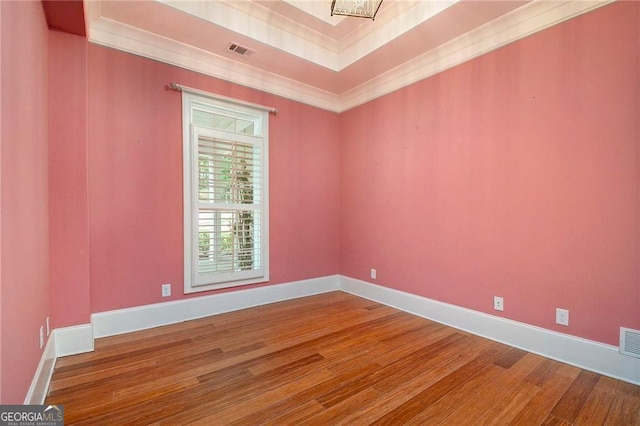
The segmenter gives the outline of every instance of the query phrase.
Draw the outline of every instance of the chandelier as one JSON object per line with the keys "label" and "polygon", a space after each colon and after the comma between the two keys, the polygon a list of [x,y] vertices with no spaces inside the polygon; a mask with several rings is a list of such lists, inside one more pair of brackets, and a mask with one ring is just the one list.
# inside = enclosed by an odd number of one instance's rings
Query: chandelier
{"label": "chandelier", "polygon": [[383,0],[332,0],[331,7],[331,15],[341,15],[366,18],[373,20]]}

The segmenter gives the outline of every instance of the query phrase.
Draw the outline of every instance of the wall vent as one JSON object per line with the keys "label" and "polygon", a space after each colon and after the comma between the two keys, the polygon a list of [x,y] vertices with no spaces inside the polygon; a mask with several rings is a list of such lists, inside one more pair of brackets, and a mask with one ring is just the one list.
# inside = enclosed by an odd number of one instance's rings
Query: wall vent
{"label": "wall vent", "polygon": [[633,357],[640,358],[640,330],[635,330],[627,328],[621,327],[620,330],[620,353],[626,355],[632,356]]}
{"label": "wall vent", "polygon": [[255,51],[249,48],[233,42],[230,42],[227,46],[227,50],[243,56],[247,57],[255,53]]}

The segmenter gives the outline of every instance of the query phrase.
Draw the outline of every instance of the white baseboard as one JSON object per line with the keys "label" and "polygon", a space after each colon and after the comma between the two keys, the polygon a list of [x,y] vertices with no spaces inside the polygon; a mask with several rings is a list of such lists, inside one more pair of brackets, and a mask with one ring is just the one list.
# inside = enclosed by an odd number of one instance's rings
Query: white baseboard
{"label": "white baseboard", "polygon": [[55,334],[51,334],[47,342],[31,384],[24,402],[25,405],[40,405],[44,403],[48,390],[56,359],[55,346]]}
{"label": "white baseboard", "polygon": [[617,347],[561,333],[441,302],[397,290],[384,287],[348,277],[340,276],[340,290],[389,306],[496,341],[587,370],[635,384],[640,386],[640,359],[620,354]]}
{"label": "white baseboard", "polygon": [[449,304],[340,275],[335,275],[289,283],[242,290],[169,302],[93,314],[91,324],[55,329],[49,338],[26,398],[24,404],[43,404],[57,357],[93,351],[95,338],[117,335],[253,307],[327,292],[340,290],[496,341],[591,371],[635,384],[640,385],[640,359],[620,354],[617,347],[564,334]]}
{"label": "white baseboard", "polygon": [[94,350],[94,343],[93,328],[91,324],[85,324],[76,326],[60,328],[53,330],[55,338],[55,349],[56,357],[71,355],[87,352],[90,352]]}
{"label": "white baseboard", "polygon": [[339,290],[339,276],[336,275],[294,282],[241,290],[224,293],[144,306],[92,314],[93,336],[97,338],[121,334],[186,321],[252,307],[287,300],[333,291]]}
{"label": "white baseboard", "polygon": [[46,398],[55,363],[58,357],[94,351],[94,338],[121,334],[204,317],[271,303],[339,290],[340,276],[335,275],[282,284],[268,286],[182,300],[93,314],[91,324],[54,329],[48,341],[25,399],[25,404],[43,404]]}

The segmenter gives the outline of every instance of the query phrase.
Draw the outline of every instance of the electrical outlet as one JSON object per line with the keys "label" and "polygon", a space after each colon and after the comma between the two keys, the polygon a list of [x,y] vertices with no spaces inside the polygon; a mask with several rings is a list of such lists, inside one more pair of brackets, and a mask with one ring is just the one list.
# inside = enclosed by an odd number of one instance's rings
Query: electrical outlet
{"label": "electrical outlet", "polygon": [[557,308],[556,311],[556,323],[560,325],[568,326],[569,324],[569,311],[566,309]]}
{"label": "electrical outlet", "polygon": [[372,279],[376,279],[377,277],[377,273],[376,269],[373,269],[372,267],[370,275]]}
{"label": "electrical outlet", "polygon": [[50,321],[48,316],[46,319],[46,332],[47,338],[50,334]]}
{"label": "electrical outlet", "polygon": [[42,349],[44,345],[44,326],[41,326],[39,332],[39,345],[40,349]]}
{"label": "electrical outlet", "polygon": [[494,296],[494,310],[500,311],[504,311],[504,302],[502,297]]}
{"label": "electrical outlet", "polygon": [[171,296],[171,284],[169,283],[162,285],[162,297],[167,297]]}

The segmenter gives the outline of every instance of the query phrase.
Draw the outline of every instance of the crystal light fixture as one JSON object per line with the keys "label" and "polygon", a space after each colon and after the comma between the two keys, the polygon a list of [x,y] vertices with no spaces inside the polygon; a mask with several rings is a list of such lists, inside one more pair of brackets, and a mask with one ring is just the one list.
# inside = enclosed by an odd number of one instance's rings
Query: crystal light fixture
{"label": "crystal light fixture", "polygon": [[331,7],[331,15],[341,15],[366,18],[373,20],[383,0],[332,0]]}

